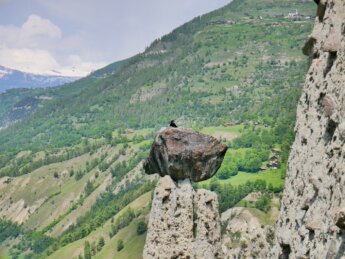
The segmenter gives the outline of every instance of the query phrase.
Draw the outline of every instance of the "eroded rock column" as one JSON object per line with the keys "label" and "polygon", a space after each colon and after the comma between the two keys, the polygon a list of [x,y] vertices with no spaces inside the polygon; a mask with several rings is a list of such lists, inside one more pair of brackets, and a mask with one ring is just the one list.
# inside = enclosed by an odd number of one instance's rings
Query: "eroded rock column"
{"label": "eroded rock column", "polygon": [[310,57],[311,63],[297,110],[296,135],[290,156],[282,205],[276,231],[277,241],[270,258],[343,258],[345,254],[345,156],[345,20],[345,0],[320,0],[315,21],[314,29],[303,49],[304,53]]}
{"label": "eroded rock column", "polygon": [[195,236],[193,246],[193,252],[194,258],[220,258],[221,254],[221,235],[220,218],[219,211],[217,194],[213,192],[204,189],[200,189],[195,192],[194,198],[194,210],[195,214],[194,223],[194,230]]}
{"label": "eroded rock column", "polygon": [[217,195],[210,191],[201,189],[197,190],[193,189],[191,182],[207,179],[214,175],[222,163],[227,147],[212,137],[182,129],[169,128],[160,131],[156,137],[149,156],[144,165],[145,171],[150,174],[158,173],[161,177],[155,189],[149,221],[148,232],[143,255],[144,259],[159,258],[179,258],[202,259],[222,258],[220,219]]}

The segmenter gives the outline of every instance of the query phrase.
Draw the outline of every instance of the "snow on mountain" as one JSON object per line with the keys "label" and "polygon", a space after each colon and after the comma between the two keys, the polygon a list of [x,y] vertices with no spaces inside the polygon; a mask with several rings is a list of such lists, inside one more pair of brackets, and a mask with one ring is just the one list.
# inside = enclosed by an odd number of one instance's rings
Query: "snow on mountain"
{"label": "snow on mountain", "polygon": [[0,78],[4,77],[9,74],[11,74],[11,70],[7,68],[0,66]]}
{"label": "snow on mountain", "polygon": [[8,89],[15,88],[39,88],[59,86],[64,84],[69,83],[78,79],[78,77],[70,77],[62,76],[57,73],[54,75],[41,75],[23,72],[18,70],[7,68],[3,66],[0,66],[0,93]]}

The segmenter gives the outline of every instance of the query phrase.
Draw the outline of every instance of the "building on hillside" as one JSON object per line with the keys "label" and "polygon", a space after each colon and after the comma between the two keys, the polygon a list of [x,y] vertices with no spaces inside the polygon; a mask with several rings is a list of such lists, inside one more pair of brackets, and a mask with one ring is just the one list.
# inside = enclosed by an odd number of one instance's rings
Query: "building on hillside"
{"label": "building on hillside", "polygon": [[297,10],[294,12],[288,13],[288,15],[284,17],[290,19],[292,19],[294,21],[308,20],[312,18],[311,16],[308,16],[298,12],[298,10]]}
{"label": "building on hillside", "polygon": [[274,169],[278,169],[279,165],[279,158],[275,155],[273,156],[269,159],[268,165],[267,163],[267,168]]}
{"label": "building on hillside", "polygon": [[274,155],[278,155],[282,152],[280,150],[276,148],[272,148],[271,151]]}

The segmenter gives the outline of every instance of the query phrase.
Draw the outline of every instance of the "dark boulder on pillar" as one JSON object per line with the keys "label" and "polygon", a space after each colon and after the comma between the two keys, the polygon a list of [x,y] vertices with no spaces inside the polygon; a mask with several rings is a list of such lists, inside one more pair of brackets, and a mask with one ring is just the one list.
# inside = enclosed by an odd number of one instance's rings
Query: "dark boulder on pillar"
{"label": "dark boulder on pillar", "polygon": [[177,180],[189,179],[194,182],[197,182],[209,179],[215,174],[221,165],[225,154],[227,150],[227,146],[211,136],[185,129],[179,128],[163,128],[156,136],[151,148],[150,154],[144,163],[144,169],[147,174],[153,174],[157,173],[161,176],[169,175],[172,179]]}

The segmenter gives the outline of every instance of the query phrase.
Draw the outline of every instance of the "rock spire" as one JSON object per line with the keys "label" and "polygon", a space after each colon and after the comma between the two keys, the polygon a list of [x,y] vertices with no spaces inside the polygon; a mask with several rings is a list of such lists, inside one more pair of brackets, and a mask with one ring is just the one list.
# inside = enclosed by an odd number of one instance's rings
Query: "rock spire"
{"label": "rock spire", "polygon": [[150,215],[148,232],[143,255],[143,259],[173,258],[206,259],[222,258],[220,219],[217,195],[210,191],[202,189],[194,190],[190,181],[199,181],[208,179],[214,175],[222,163],[227,147],[214,138],[203,134],[180,128],[168,128],[160,131],[155,139],[149,156],[143,165],[147,174],[158,173],[161,177],[154,192]]}

